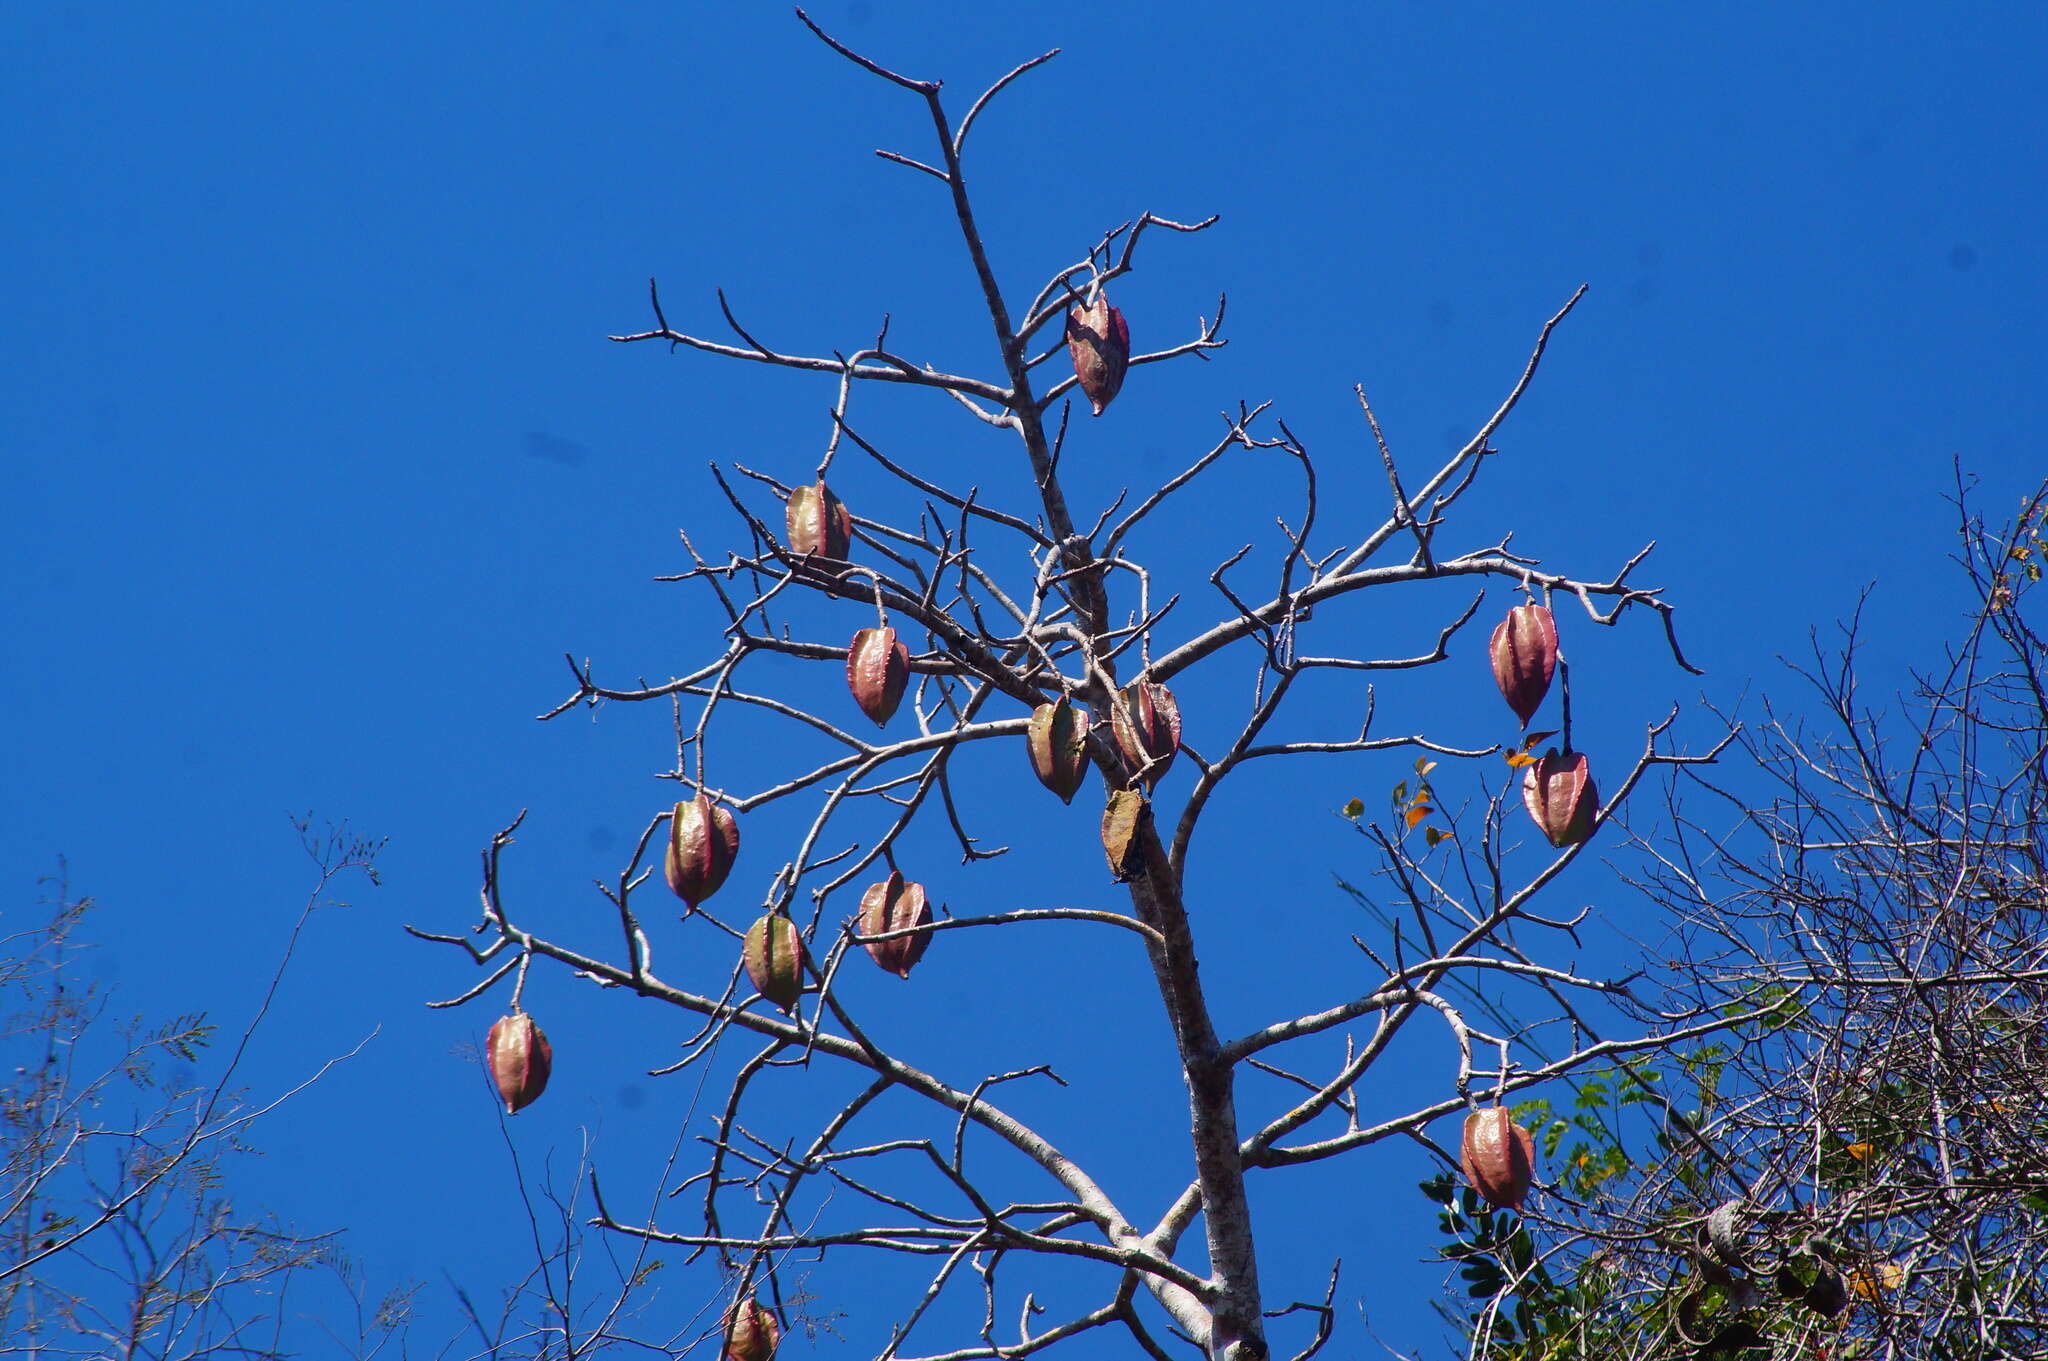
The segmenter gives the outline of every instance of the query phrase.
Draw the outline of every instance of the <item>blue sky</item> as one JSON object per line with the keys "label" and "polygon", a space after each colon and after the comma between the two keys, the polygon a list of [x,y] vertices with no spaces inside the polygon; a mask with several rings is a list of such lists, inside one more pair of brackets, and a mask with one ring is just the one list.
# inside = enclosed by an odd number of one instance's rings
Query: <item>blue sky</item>
{"label": "blue sky", "polygon": [[[478,1290],[517,1270],[497,1127],[476,1073],[454,1054],[497,1013],[425,1011],[474,976],[398,930],[472,921],[478,848],[523,807],[516,885],[536,915],[573,933],[603,910],[591,888],[671,795],[669,715],[653,706],[533,723],[569,691],[568,651],[617,680],[677,674],[711,654],[709,600],[649,578],[680,569],[679,525],[704,545],[737,542],[704,465],[735,460],[795,480],[824,446],[829,382],[602,339],[646,326],[650,273],[677,327],[716,333],[715,286],[770,343],[821,353],[865,344],[886,311],[901,350],[955,371],[990,372],[986,326],[937,184],[870,153],[926,154],[922,109],[828,53],[780,5],[44,5],[17,22],[0,64],[9,321],[0,331],[0,501],[8,518],[0,677],[14,719],[0,860],[15,921],[59,858],[104,907],[96,969],[131,1010],[252,1009],[308,880],[287,814],[309,810],[388,838],[384,887],[318,919],[250,1078],[273,1092],[377,1030],[365,1051],[263,1128],[251,1195],[312,1226],[345,1226],[373,1276],[428,1278],[428,1309],[444,1267]],[[1668,705],[1788,686],[1780,665],[1872,585],[1866,666],[1889,687],[1953,625],[1951,462],[1960,458],[1998,509],[2037,479],[2048,356],[2041,11],[2034,6],[1239,6],[955,7],[818,0],[820,23],[898,70],[945,78],[954,108],[1018,60],[1063,46],[977,125],[969,164],[996,268],[1022,296],[1138,211],[1221,221],[1198,238],[1153,238],[1116,296],[1142,350],[1183,338],[1229,292],[1228,346],[1212,363],[1146,367],[1068,452],[1069,493],[1086,505],[1168,473],[1217,436],[1216,411],[1271,397],[1322,461],[1326,543],[1381,518],[1385,493],[1349,389],[1363,381],[1405,466],[1422,467],[1471,434],[1509,386],[1541,321],[1589,283],[1455,530],[1463,547],[1515,537],[1554,568],[1597,579],[1655,538],[1640,579],[1665,586],[1700,680],[1672,667],[1649,617],[1567,633],[1586,748],[1625,751]],[[1366,873],[1363,845],[1332,811],[1356,793],[1375,805],[1406,760],[1352,757],[1249,779],[1229,815],[1265,830],[1256,854],[1219,840],[1196,858],[1227,1019],[1244,1024],[1344,976],[1279,973],[1301,931],[1338,949],[1361,925],[1330,882]],[[521,1153],[572,1167],[583,1128],[624,1183],[665,1151],[691,1095],[644,1074],[672,1058],[677,1020],[537,973],[528,1001],[558,1044],[556,1087],[514,1126]],[[1324,1167],[1271,1205],[1274,1301],[1316,1290],[1333,1252],[1360,1266],[1339,1289],[1392,1344],[1428,1346],[1431,1217],[1410,1186],[1431,1169],[1410,1149]],[[962,1018],[932,1062],[958,1073],[1039,1059],[1015,999],[1052,997],[1066,1017],[1047,1033],[1162,1039],[1137,958],[1072,963],[1063,938],[932,950],[899,1023]],[[935,839],[927,883],[955,905],[1111,904],[1088,811],[1032,802],[999,836],[1031,849],[1033,873],[954,867]],[[1013,451],[943,402],[892,392],[855,406],[864,430],[932,475],[1014,504],[1029,486]],[[1145,547],[1200,594],[1208,567],[1293,507],[1283,468],[1234,459]],[[1148,1142],[1182,1118],[1170,1074],[1142,1065],[1098,1088],[1129,1100],[1041,1107],[1138,1199],[1175,1183]],[[1437,678],[1383,686],[1381,721],[1478,744],[1503,735],[1476,628]],[[1392,609],[1367,599],[1330,625],[1413,643],[1468,597],[1454,589]],[[1330,686],[1300,716],[1304,732],[1354,725],[1363,695]],[[735,785],[767,784],[780,750],[730,743]],[[747,827],[759,892],[786,818]],[[668,1308],[692,1310],[710,1278],[671,1281]],[[856,1349],[876,1324],[857,1305],[843,1327]],[[1005,800],[1022,763],[975,788]]]}

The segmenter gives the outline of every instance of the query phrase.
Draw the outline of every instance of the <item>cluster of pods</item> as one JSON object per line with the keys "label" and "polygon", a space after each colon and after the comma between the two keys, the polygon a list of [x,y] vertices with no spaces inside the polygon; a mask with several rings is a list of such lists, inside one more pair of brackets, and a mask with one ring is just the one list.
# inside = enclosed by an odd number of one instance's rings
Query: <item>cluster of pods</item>
{"label": "cluster of pods", "polygon": [[[1526,729],[1549,689],[1559,658],[1558,637],[1554,618],[1549,607],[1532,603],[1513,608],[1492,635],[1489,651],[1493,674],[1500,693]],[[1525,766],[1522,801],[1531,818],[1553,846],[1560,848],[1584,842],[1591,836],[1600,804],[1585,755],[1567,748],[1551,749]]]}
{"label": "cluster of pods", "polygon": [[[1110,305],[1097,287],[1092,301],[1071,308],[1066,321],[1066,339],[1077,380],[1097,416],[1101,415],[1122,387],[1130,356],[1129,329],[1121,311]],[[909,654],[893,628],[885,624],[857,631],[847,649],[847,682],[857,705],[876,725],[886,725],[901,705],[910,675]],[[822,481],[793,489],[786,502],[785,523],[789,552],[827,564],[846,562],[852,544],[852,517],[843,502]]]}
{"label": "cluster of pods", "polygon": [[[693,799],[677,803],[671,813],[664,867],[669,886],[692,910],[724,884],[739,850],[739,830],[733,812],[701,793]],[[906,979],[929,943],[929,932],[917,930],[932,921],[926,890],[892,868],[887,878],[870,886],[862,896],[856,930],[868,938],[863,947],[881,968]],[[803,990],[804,945],[799,930],[788,916],[771,911],[754,922],[745,935],[741,963],[760,995],[787,1011],[795,1005]]]}
{"label": "cluster of pods", "polygon": [[[1526,730],[1548,692],[1560,658],[1555,620],[1549,607],[1531,603],[1512,608],[1490,638],[1489,655],[1493,676],[1503,698]],[[1497,1105],[1470,1113],[1463,1127],[1460,1164],[1469,1185],[1493,1207],[1519,1208],[1533,1181],[1534,1144],[1530,1131],[1514,1123],[1507,1109]],[[1552,846],[1561,848],[1585,842],[1594,830],[1600,802],[1584,755],[1554,748],[1525,765],[1522,794],[1527,812]]]}
{"label": "cluster of pods", "polygon": [[[1122,880],[1141,872],[1147,794],[1165,774],[1179,747],[1182,718],[1166,686],[1142,679],[1117,692],[1110,733],[1131,774],[1130,785],[1109,795],[1101,835],[1112,873]],[[673,806],[663,867],[669,887],[693,910],[725,883],[739,850],[739,830],[733,812],[703,793]],[[1550,608],[1532,603],[1513,608],[1492,635],[1488,652],[1496,685],[1526,730],[1549,690],[1558,662],[1557,631]],[[926,890],[891,867],[888,877],[868,887],[860,901],[856,927],[876,965],[906,980],[929,944],[931,913]],[[1526,811],[1551,844],[1560,848],[1584,842],[1594,830],[1599,804],[1584,753],[1550,749],[1526,764],[1522,790]],[[1472,1189],[1496,1207],[1519,1207],[1533,1177],[1533,1137],[1497,1106],[1473,1112],[1464,1123],[1460,1162]],[[1127,322],[1097,289],[1091,301],[1069,310],[1065,336],[1079,386],[1099,417],[1122,387],[1131,354]],[[1033,709],[1025,743],[1033,775],[1068,804],[1086,779],[1091,716],[1064,696]],[[857,707],[876,725],[887,725],[904,699],[911,669],[908,649],[886,622],[856,631],[847,649],[846,682]],[[552,1047],[532,1018],[517,1009],[490,1027],[486,1062],[508,1113],[516,1113],[543,1094],[552,1067]],[[754,922],[745,935],[741,963],[757,993],[787,1011],[803,992],[804,944],[795,922],[771,911]],[[792,553],[827,564],[846,562],[852,545],[852,517],[843,502],[821,481],[793,489],[786,503],[787,544]],[[725,1320],[727,1361],[771,1361],[781,1334],[775,1315],[751,1296],[735,1302]]]}

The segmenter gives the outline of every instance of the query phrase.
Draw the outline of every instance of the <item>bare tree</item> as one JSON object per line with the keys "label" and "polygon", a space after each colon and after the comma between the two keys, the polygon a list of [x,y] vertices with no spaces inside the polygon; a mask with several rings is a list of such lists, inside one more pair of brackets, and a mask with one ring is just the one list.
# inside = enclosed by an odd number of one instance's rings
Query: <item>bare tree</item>
{"label": "bare tree", "polygon": [[[328,1340],[349,1356],[372,1357],[401,1329],[406,1311],[405,1291],[365,1306],[361,1278],[341,1254],[334,1234],[309,1234],[236,1203],[232,1173],[253,1125],[320,1077],[335,1059],[268,1101],[252,1101],[235,1085],[240,1063],[273,1003],[292,950],[287,946],[264,1000],[210,1081],[196,1076],[220,1032],[203,1012],[154,1023],[114,1016],[107,993],[81,976],[81,927],[92,909],[92,900],[74,897],[60,878],[40,920],[0,941],[0,985],[11,1074],[0,1081],[0,1352],[159,1360],[296,1355],[303,1338],[287,1286],[308,1277],[327,1282],[322,1308],[345,1302],[349,1309],[321,1322]],[[292,934],[292,942],[338,880],[358,872],[374,877],[375,844],[339,830],[321,833],[302,823],[298,830],[319,874]]]}
{"label": "bare tree", "polygon": [[1858,625],[1802,670],[1819,712],[1805,721],[1771,706],[1740,737],[1748,762],[1678,774],[1668,819],[1641,841],[1651,858],[1641,886],[1669,915],[1674,937],[1658,944],[1670,1009],[1745,1007],[1772,998],[1770,1012],[1720,1039],[1582,1079],[1572,1100],[1528,1102],[1518,1113],[1545,1136],[1560,1185],[1525,1225],[1435,1184],[1476,1311],[1460,1315],[1475,1357],[1934,1358],[1938,1361],[1999,1361],[2048,1353],[2048,764],[2048,651],[2036,618],[2048,536],[2048,484],[2034,491],[2004,526],[1986,526],[1959,481],[1960,565],[1974,607],[1964,633],[1895,704],[1873,703],[1857,669]]}
{"label": "bare tree", "polygon": [[547,1164],[536,1171],[521,1154],[500,1113],[500,1130],[511,1172],[510,1184],[526,1242],[531,1246],[531,1265],[515,1280],[492,1282],[488,1294],[474,1290],[452,1264],[445,1270],[460,1328],[437,1355],[467,1358],[576,1358],[621,1347],[656,1355],[678,1353],[713,1329],[708,1306],[681,1320],[661,1316],[658,1283],[666,1263],[641,1239],[593,1231],[589,1203],[594,1158],[588,1135],[571,1172],[560,1176]]}
{"label": "bare tree", "polygon": [[[856,1341],[880,1357],[1018,1357],[1110,1329],[1145,1353],[1250,1361],[1270,1354],[1269,1326],[1306,1358],[1330,1338],[1337,1277],[1264,1286],[1245,1178],[1410,1139],[1455,1166],[1429,1127],[1587,1065],[1694,1041],[1767,1015],[1769,1000],[1716,998],[1673,1011],[1637,1004],[1626,984],[1564,967],[1575,921],[1538,915],[1538,900],[1652,771],[1712,759],[1673,750],[1668,715],[1648,725],[1639,752],[1599,762],[1604,804],[1574,763],[1567,668],[1557,756],[1520,745],[1466,748],[1369,711],[1356,731],[1303,731],[1290,700],[1310,676],[1413,672],[1444,664],[1494,584],[1570,615],[1563,630],[1649,618],[1682,668],[1670,604],[1633,580],[1648,548],[1602,578],[1561,573],[1510,547],[1506,528],[1469,533],[1451,524],[1582,288],[1545,322],[1497,408],[1437,467],[1403,471],[1359,387],[1362,446],[1385,468],[1388,508],[1323,507],[1311,450],[1266,403],[1240,406],[1174,476],[1140,494],[1080,508],[1060,478],[1076,388],[1102,416],[1127,373],[1220,348],[1223,303],[1174,344],[1135,355],[1106,291],[1139,266],[1140,247],[1208,227],[1147,212],[1102,234],[1018,302],[991,259],[969,187],[967,140],[996,97],[1056,53],[1022,62],[959,113],[939,88],[853,51],[803,18],[820,41],[931,117],[932,151],[876,154],[935,183],[957,227],[993,343],[991,376],[946,372],[895,347],[887,322],[852,352],[799,353],[760,339],[718,294],[729,341],[676,328],[651,282],[654,327],[613,338],[830,377],[837,391],[820,458],[805,471],[714,470],[744,546],[707,555],[686,531],[687,566],[669,578],[712,594],[727,622],[704,665],[656,684],[614,685],[572,658],[575,690],[543,718],[619,702],[670,707],[678,801],[650,816],[627,863],[600,884],[618,935],[595,947],[541,933],[514,905],[506,857],[517,819],[484,852],[481,920],[471,932],[415,930],[486,968],[448,1007],[512,987],[492,1057],[508,1107],[538,1096],[548,1062],[521,1000],[535,961],[698,1018],[682,1056],[656,1075],[718,1074],[717,1112],[643,1208],[608,1201],[593,1177],[593,1220],[616,1235],[711,1254],[727,1275],[725,1299],[701,1336],[757,1358],[770,1332],[807,1318],[792,1296],[801,1278],[864,1250],[930,1264]],[[1061,1140],[1007,1106],[1005,1090],[1099,1056],[1063,1053],[1007,1072],[938,1072],[859,1013],[839,981],[861,949],[906,975],[926,942],[952,931],[1035,931],[1135,935],[1171,1036],[1191,1115],[1185,1189],[1161,1205],[1121,1204]],[[1269,1022],[1232,1036],[1213,1022],[1187,903],[1204,891],[1189,859],[1219,786],[1250,762],[1400,750],[1418,756],[1389,827],[1369,827],[1387,863],[1387,932],[1359,945],[1360,985],[1307,1006],[1276,985]],[[936,918],[897,862],[914,822],[944,826],[968,865],[1001,854],[972,829],[1003,813],[956,790],[948,763],[990,742],[1031,755],[1045,784],[1069,798],[1092,769],[1104,812],[1101,838],[1044,853],[1108,859],[1104,903]],[[1220,544],[1205,582],[1170,582],[1143,554],[1174,496],[1235,450],[1289,459],[1300,479],[1270,550]],[[1014,438],[1036,499],[1004,507],[864,435],[853,405],[901,389]],[[1451,578],[1470,581],[1472,600],[1398,655],[1360,655],[1355,630],[1318,632],[1362,595]],[[1379,1109],[1360,1089],[1418,1018],[1446,1029],[1458,1056],[1436,1097],[1406,1109]],[[708,908],[738,851],[740,820],[780,804],[806,810],[793,844],[771,855],[747,848],[758,907]],[[846,728],[829,705],[768,690],[776,657],[843,669],[867,716],[895,725],[879,739]],[[1228,724],[1182,725],[1171,685],[1198,666],[1233,668],[1250,701]],[[760,1129],[747,1114],[775,1078],[815,1084],[819,1108],[807,1129]],[[685,904],[673,972],[658,970],[649,891],[656,860]],[[1516,991],[1521,1019],[1488,1028],[1455,998],[1470,977]],[[557,1301],[555,1348],[588,1351],[606,1339]],[[1430,775],[1438,759],[1466,763],[1475,795],[1442,804]],[[1342,1059],[1311,1075],[1289,1056],[1342,1034]],[[760,732],[763,719],[787,725],[787,742],[718,747],[724,731]],[[1540,1060],[1527,1040],[1539,1031],[1569,1039]],[[1191,787],[1161,785],[1170,765],[1194,771]],[[720,1046],[743,1042],[749,1055],[720,1067]]]}

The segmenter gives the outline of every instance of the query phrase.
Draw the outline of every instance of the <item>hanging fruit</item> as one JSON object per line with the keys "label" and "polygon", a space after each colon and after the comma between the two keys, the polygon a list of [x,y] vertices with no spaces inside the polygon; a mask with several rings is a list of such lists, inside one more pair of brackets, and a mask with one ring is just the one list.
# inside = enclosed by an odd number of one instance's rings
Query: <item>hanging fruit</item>
{"label": "hanging fruit", "polygon": [[692,800],[677,803],[672,810],[664,866],[666,878],[673,892],[693,908],[713,894],[726,880],[737,854],[739,839],[735,817],[730,810],[713,802],[708,795],[701,793]]}
{"label": "hanging fruit", "polygon": [[1526,729],[1551,684],[1558,658],[1558,642],[1554,618],[1549,607],[1527,603],[1512,609],[1491,636],[1489,651],[1493,674],[1500,692]]}
{"label": "hanging fruit", "polygon": [[1523,797],[1526,810],[1554,847],[1561,848],[1586,841],[1592,833],[1599,806],[1598,795],[1588,769],[1587,757],[1582,753],[1560,752],[1552,749],[1524,770]]}
{"label": "hanging fruit", "polygon": [[787,917],[771,913],[758,919],[746,934],[743,947],[743,961],[746,973],[758,993],[785,1011],[793,1009],[803,990],[803,945],[794,923]]}
{"label": "hanging fruit", "polygon": [[[892,869],[887,879],[870,886],[861,899],[858,921],[859,934],[871,936],[928,924],[932,919],[924,886],[904,880],[900,873]],[[881,968],[906,980],[931,941],[929,932],[868,941],[864,948]]]}
{"label": "hanging fruit", "polygon": [[1534,1147],[1529,1131],[1513,1123],[1506,1108],[1496,1106],[1471,1113],[1464,1122],[1460,1162],[1468,1183],[1479,1195],[1496,1208],[1519,1208],[1526,1196],[1533,1177]]}
{"label": "hanging fruit", "polygon": [[1149,806],[1144,794],[1135,788],[1112,792],[1106,804],[1100,831],[1110,870],[1119,883],[1135,878],[1144,870],[1143,827],[1149,816]]}
{"label": "hanging fruit", "polygon": [[1091,720],[1086,711],[1076,709],[1064,695],[1054,702],[1037,706],[1032,712],[1027,733],[1027,749],[1034,774],[1045,787],[1069,804],[1085,778],[1087,770],[1086,742]]}
{"label": "hanging fruit", "polygon": [[789,546],[792,552],[842,562],[849,554],[852,528],[850,512],[822,480],[815,484],[792,489],[786,504],[786,527]]}
{"label": "hanging fruit", "polygon": [[862,711],[878,725],[885,725],[897,710],[906,690],[909,675],[907,650],[898,640],[894,628],[884,627],[857,630],[848,649],[846,671],[849,688]]}
{"label": "hanging fruit", "polygon": [[532,1019],[521,1010],[495,1021],[488,1032],[486,1046],[487,1063],[496,1088],[508,1114],[515,1114],[538,1098],[544,1091],[551,1073],[552,1051],[550,1043]]}
{"label": "hanging fruit", "polygon": [[1112,731],[1121,750],[1133,769],[1146,771],[1143,777],[1149,791],[1156,786],[1171,764],[1180,742],[1181,720],[1176,701],[1167,687],[1150,681],[1137,681],[1121,690],[1112,717]]}
{"label": "hanging fruit", "polygon": [[1066,324],[1066,337],[1075,372],[1096,416],[1100,416],[1121,388],[1130,358],[1129,329],[1120,310],[1109,305],[1099,288],[1092,303],[1070,309]]}
{"label": "hanging fruit", "polygon": [[758,1303],[757,1297],[750,1296],[742,1301],[737,1301],[727,1313],[725,1355],[726,1361],[771,1361],[779,1342],[780,1327],[773,1313]]}

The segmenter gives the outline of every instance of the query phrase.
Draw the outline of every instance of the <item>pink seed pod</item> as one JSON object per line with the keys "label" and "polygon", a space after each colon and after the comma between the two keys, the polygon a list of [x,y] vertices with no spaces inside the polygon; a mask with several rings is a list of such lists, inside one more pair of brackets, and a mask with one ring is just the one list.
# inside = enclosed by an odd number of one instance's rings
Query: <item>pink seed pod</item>
{"label": "pink seed pod", "polygon": [[1553,749],[1524,770],[1523,799],[1528,813],[1553,846],[1561,848],[1586,841],[1590,837],[1599,808],[1598,795],[1588,769],[1587,757],[1580,753],[1560,753]]}
{"label": "pink seed pod", "polygon": [[700,793],[695,799],[677,803],[672,812],[664,864],[665,876],[673,892],[693,908],[714,893],[725,881],[736,858],[740,838],[734,813]]}
{"label": "pink seed pod", "polygon": [[1526,1196],[1533,1178],[1534,1143],[1529,1131],[1513,1123],[1506,1109],[1498,1106],[1471,1113],[1464,1122],[1460,1161],[1469,1185],[1495,1208],[1519,1208]]}
{"label": "pink seed pod", "polygon": [[1546,606],[1527,604],[1511,609],[1491,637],[1489,652],[1493,674],[1502,695],[1526,729],[1548,691],[1558,659],[1558,640],[1553,614]]}
{"label": "pink seed pod", "polygon": [[544,1091],[551,1073],[552,1051],[550,1043],[532,1019],[522,1011],[515,1011],[494,1023],[488,1032],[486,1046],[487,1063],[496,1088],[508,1114],[515,1114],[538,1098]]}
{"label": "pink seed pod", "polygon": [[793,488],[786,504],[786,526],[789,549],[793,552],[835,561],[845,561],[851,546],[851,513],[821,480],[817,484]]}
{"label": "pink seed pod", "polygon": [[1054,702],[1037,706],[1030,717],[1027,738],[1028,754],[1036,779],[1069,804],[1087,776],[1086,740],[1091,726],[1090,714],[1073,706],[1067,697],[1063,696]]}
{"label": "pink seed pod", "polygon": [[909,674],[908,652],[892,627],[862,628],[854,636],[848,650],[846,670],[849,689],[863,712],[878,725],[885,725],[897,710],[906,690]]}
{"label": "pink seed pod", "polygon": [[770,913],[758,919],[746,934],[743,945],[743,965],[753,986],[764,997],[787,1012],[794,1007],[803,990],[803,944],[794,923],[787,917]]}
{"label": "pink seed pod", "polygon": [[751,1296],[744,1300],[736,1301],[726,1316],[726,1337],[724,1355],[726,1361],[771,1361],[779,1343],[780,1327],[775,1315]]}
{"label": "pink seed pod", "polygon": [[[905,881],[899,872],[892,870],[887,879],[871,886],[864,892],[859,909],[858,931],[869,936],[925,925],[932,920],[926,892],[921,884]],[[930,932],[867,942],[864,948],[881,968],[906,980],[930,943]]]}
{"label": "pink seed pod", "polygon": [[1181,736],[1181,719],[1176,700],[1165,686],[1149,681],[1139,681],[1125,687],[1112,714],[1112,731],[1121,750],[1133,769],[1146,770],[1145,779],[1148,789],[1154,788],[1170,766]]}
{"label": "pink seed pod", "polygon": [[1109,305],[1104,295],[1098,290],[1094,303],[1070,309],[1066,325],[1067,343],[1077,377],[1095,416],[1100,416],[1121,388],[1130,358],[1129,329],[1120,310]]}

